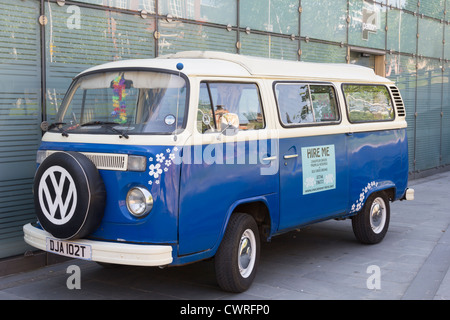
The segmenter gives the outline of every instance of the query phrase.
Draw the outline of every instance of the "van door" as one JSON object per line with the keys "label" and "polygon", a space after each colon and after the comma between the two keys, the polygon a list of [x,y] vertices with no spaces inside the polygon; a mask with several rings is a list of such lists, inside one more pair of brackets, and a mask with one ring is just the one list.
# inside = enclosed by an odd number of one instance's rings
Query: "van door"
{"label": "van door", "polygon": [[346,128],[340,125],[341,117],[337,101],[335,88],[331,84],[279,82],[274,85],[281,125],[279,142],[280,154],[280,219],[279,230],[286,229],[306,224],[344,213],[348,204],[348,181],[347,142]]}
{"label": "van door", "polygon": [[[255,201],[264,203],[270,211],[276,211],[278,201],[276,197],[278,188],[278,165],[276,161],[264,160],[273,157],[272,150],[276,144],[271,141],[269,121],[271,117],[263,111],[263,101],[264,97],[261,93],[262,81],[243,82],[201,81],[199,91],[199,99],[196,120],[196,127],[191,138],[183,149],[183,157],[180,186],[179,237],[179,256],[208,250],[217,246],[226,226],[227,217],[231,210],[240,204]],[[237,130],[227,127],[221,119],[225,115],[238,117]]]}

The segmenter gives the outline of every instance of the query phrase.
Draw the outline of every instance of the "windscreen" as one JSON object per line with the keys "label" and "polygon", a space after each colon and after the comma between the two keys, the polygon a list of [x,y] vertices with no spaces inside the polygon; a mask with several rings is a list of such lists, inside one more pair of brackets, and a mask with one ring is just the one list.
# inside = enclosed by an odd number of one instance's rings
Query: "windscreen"
{"label": "windscreen", "polygon": [[58,112],[56,122],[64,124],[66,131],[72,133],[104,133],[115,134],[111,129],[125,131],[129,134],[171,134],[184,128],[185,118],[187,111],[187,91],[186,82],[184,78],[175,74],[159,72],[139,71],[118,71],[97,73],[79,77],[71,87]]}

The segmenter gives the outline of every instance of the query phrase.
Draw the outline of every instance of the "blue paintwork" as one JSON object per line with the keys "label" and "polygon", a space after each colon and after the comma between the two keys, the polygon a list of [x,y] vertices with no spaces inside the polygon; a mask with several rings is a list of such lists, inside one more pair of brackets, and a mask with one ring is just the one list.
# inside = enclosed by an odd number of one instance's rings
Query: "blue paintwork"
{"label": "blue paintwork", "polygon": [[[270,236],[324,219],[349,216],[357,213],[358,202],[360,208],[371,192],[395,187],[395,199],[401,198],[406,190],[408,169],[406,129],[396,130],[284,139],[279,141],[279,151],[267,142],[268,150],[252,150],[247,142],[245,146],[246,164],[238,164],[237,151],[231,156],[220,156],[206,146],[197,146],[199,152],[217,156],[216,162],[230,163],[234,164],[194,163],[194,148],[184,148],[180,154],[186,156],[181,164],[172,164],[162,171],[157,184],[150,174],[150,164],[157,164],[157,154],[164,154],[166,161],[174,150],[172,146],[131,146],[99,144],[42,142],[40,149],[89,152],[126,153],[145,156],[148,160],[146,172],[127,172],[99,170],[104,181],[107,193],[107,202],[103,221],[91,238],[112,241],[122,241],[146,244],[168,244],[173,246],[174,265],[187,263],[211,257],[215,254],[225,231],[229,216],[239,204],[258,201],[264,204],[270,212],[271,224]],[[303,195],[301,147],[334,145],[336,162],[336,188]],[[150,190],[154,198],[154,207],[148,216],[138,219],[129,214],[125,202],[127,191],[134,186],[144,186]],[[261,175],[261,168],[266,168],[270,165],[260,161],[262,151],[266,152],[267,156],[278,154],[279,168],[273,175]],[[249,164],[248,157],[257,151],[258,163]],[[284,160],[282,156],[296,153],[300,157]],[[220,141],[217,146],[225,148]]]}

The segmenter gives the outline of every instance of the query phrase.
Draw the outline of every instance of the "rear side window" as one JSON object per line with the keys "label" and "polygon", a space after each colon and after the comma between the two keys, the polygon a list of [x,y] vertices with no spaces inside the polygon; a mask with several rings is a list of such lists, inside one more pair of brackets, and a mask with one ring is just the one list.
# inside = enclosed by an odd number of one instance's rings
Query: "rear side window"
{"label": "rear side window", "polygon": [[359,122],[385,121],[394,120],[394,109],[387,87],[380,85],[369,85],[343,84],[343,90],[347,106],[349,121],[354,123]]}
{"label": "rear side window", "polygon": [[276,83],[274,88],[277,101],[280,119],[283,125],[288,126],[294,126],[306,124],[328,123],[340,120],[337,105],[334,87],[330,85],[297,83]]}

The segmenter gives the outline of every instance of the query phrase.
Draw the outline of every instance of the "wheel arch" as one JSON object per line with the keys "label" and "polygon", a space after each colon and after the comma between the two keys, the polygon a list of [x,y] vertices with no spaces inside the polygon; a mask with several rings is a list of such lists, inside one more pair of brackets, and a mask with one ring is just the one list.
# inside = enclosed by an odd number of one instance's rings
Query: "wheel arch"
{"label": "wheel arch", "polygon": [[269,241],[272,234],[272,228],[274,224],[273,218],[271,214],[269,202],[265,196],[256,197],[238,200],[229,208],[218,240],[215,246],[215,252],[220,244],[222,240],[227,227],[229,222],[232,215],[236,213],[246,213],[252,216],[255,220],[257,224],[261,240],[265,241]]}

